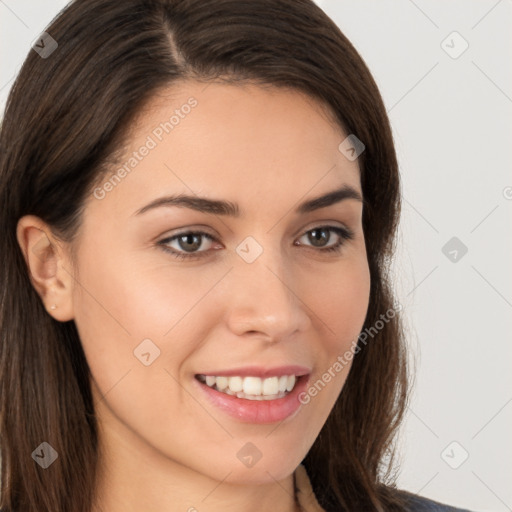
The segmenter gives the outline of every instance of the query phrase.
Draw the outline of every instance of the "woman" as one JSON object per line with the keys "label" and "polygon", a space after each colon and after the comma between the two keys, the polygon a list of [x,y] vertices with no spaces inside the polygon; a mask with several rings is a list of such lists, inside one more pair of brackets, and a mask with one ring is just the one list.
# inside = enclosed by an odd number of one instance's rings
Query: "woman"
{"label": "woman", "polygon": [[2,505],[4,511],[159,511],[276,510],[281,511],[456,510],[396,489],[391,478],[393,439],[406,405],[407,373],[402,327],[386,272],[400,211],[399,176],[390,127],[379,92],[362,59],[332,21],[311,0],[75,0],[53,21],[27,58],[11,92],[2,125],[0,167],[4,265],[2,269],[1,407]]}

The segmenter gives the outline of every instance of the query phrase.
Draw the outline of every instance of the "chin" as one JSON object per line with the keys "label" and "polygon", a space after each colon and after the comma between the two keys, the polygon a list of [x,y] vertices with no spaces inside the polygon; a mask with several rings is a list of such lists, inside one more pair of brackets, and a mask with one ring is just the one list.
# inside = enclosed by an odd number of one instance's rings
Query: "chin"
{"label": "chin", "polygon": [[223,461],[222,476],[217,474],[216,478],[221,480],[229,473],[226,482],[242,485],[250,484],[255,485],[273,484],[290,476],[301,462],[305,455],[301,454],[294,454],[287,450],[266,448],[272,455],[267,455],[261,454],[259,460],[257,453],[252,454],[253,458],[245,453],[251,453],[251,449],[246,445],[235,455],[234,461],[230,459]]}
{"label": "chin", "polygon": [[[235,485],[262,485],[275,484],[276,481],[280,481],[290,476],[295,470],[298,464],[295,465],[288,463],[277,466],[263,466],[258,463],[253,468],[240,468],[232,469],[230,474],[225,480],[225,482]],[[222,480],[230,469],[227,469],[226,473],[219,478],[215,479]]]}

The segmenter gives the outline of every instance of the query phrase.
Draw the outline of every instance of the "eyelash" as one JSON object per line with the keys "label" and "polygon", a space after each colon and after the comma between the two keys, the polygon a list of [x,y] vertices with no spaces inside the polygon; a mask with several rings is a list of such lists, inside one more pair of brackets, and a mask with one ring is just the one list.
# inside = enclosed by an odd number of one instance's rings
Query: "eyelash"
{"label": "eyelash", "polygon": [[[165,252],[169,253],[174,257],[178,259],[195,259],[203,257],[202,254],[209,251],[200,251],[193,253],[189,253],[177,251],[168,247],[166,244],[186,235],[200,235],[212,241],[217,241],[213,236],[205,232],[199,231],[186,231],[162,240],[157,243]],[[301,237],[315,230],[326,230],[334,232],[340,236],[339,241],[333,246],[326,248],[319,248],[317,251],[323,253],[340,252],[345,242],[354,239],[354,233],[349,229],[336,226],[322,225],[313,228],[305,232]]]}

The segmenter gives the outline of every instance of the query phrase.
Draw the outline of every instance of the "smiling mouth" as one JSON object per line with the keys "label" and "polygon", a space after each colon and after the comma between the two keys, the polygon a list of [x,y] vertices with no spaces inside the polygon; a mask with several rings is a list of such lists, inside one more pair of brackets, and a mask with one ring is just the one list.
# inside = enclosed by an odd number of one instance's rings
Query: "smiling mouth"
{"label": "smiling mouth", "polygon": [[254,376],[216,376],[199,374],[195,376],[198,381],[219,392],[239,398],[251,400],[276,400],[284,397],[294,389],[297,380],[301,378],[294,375],[285,375],[262,378]]}

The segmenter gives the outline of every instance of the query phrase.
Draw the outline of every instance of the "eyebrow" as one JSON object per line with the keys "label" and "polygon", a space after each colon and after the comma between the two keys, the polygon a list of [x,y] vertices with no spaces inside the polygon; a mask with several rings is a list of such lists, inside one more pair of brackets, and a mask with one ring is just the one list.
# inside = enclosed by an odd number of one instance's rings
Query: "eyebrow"
{"label": "eyebrow", "polygon": [[[202,197],[182,194],[167,196],[156,199],[135,212],[135,215],[140,215],[150,210],[160,207],[170,207],[174,206],[188,208],[204,213],[218,215],[229,216],[237,218],[241,217],[241,211],[238,204],[229,201],[210,199]],[[296,214],[304,214],[333,205],[347,199],[352,199],[363,202],[362,196],[356,189],[348,185],[343,185],[342,187],[315,198],[305,201],[298,206],[295,211]]]}

